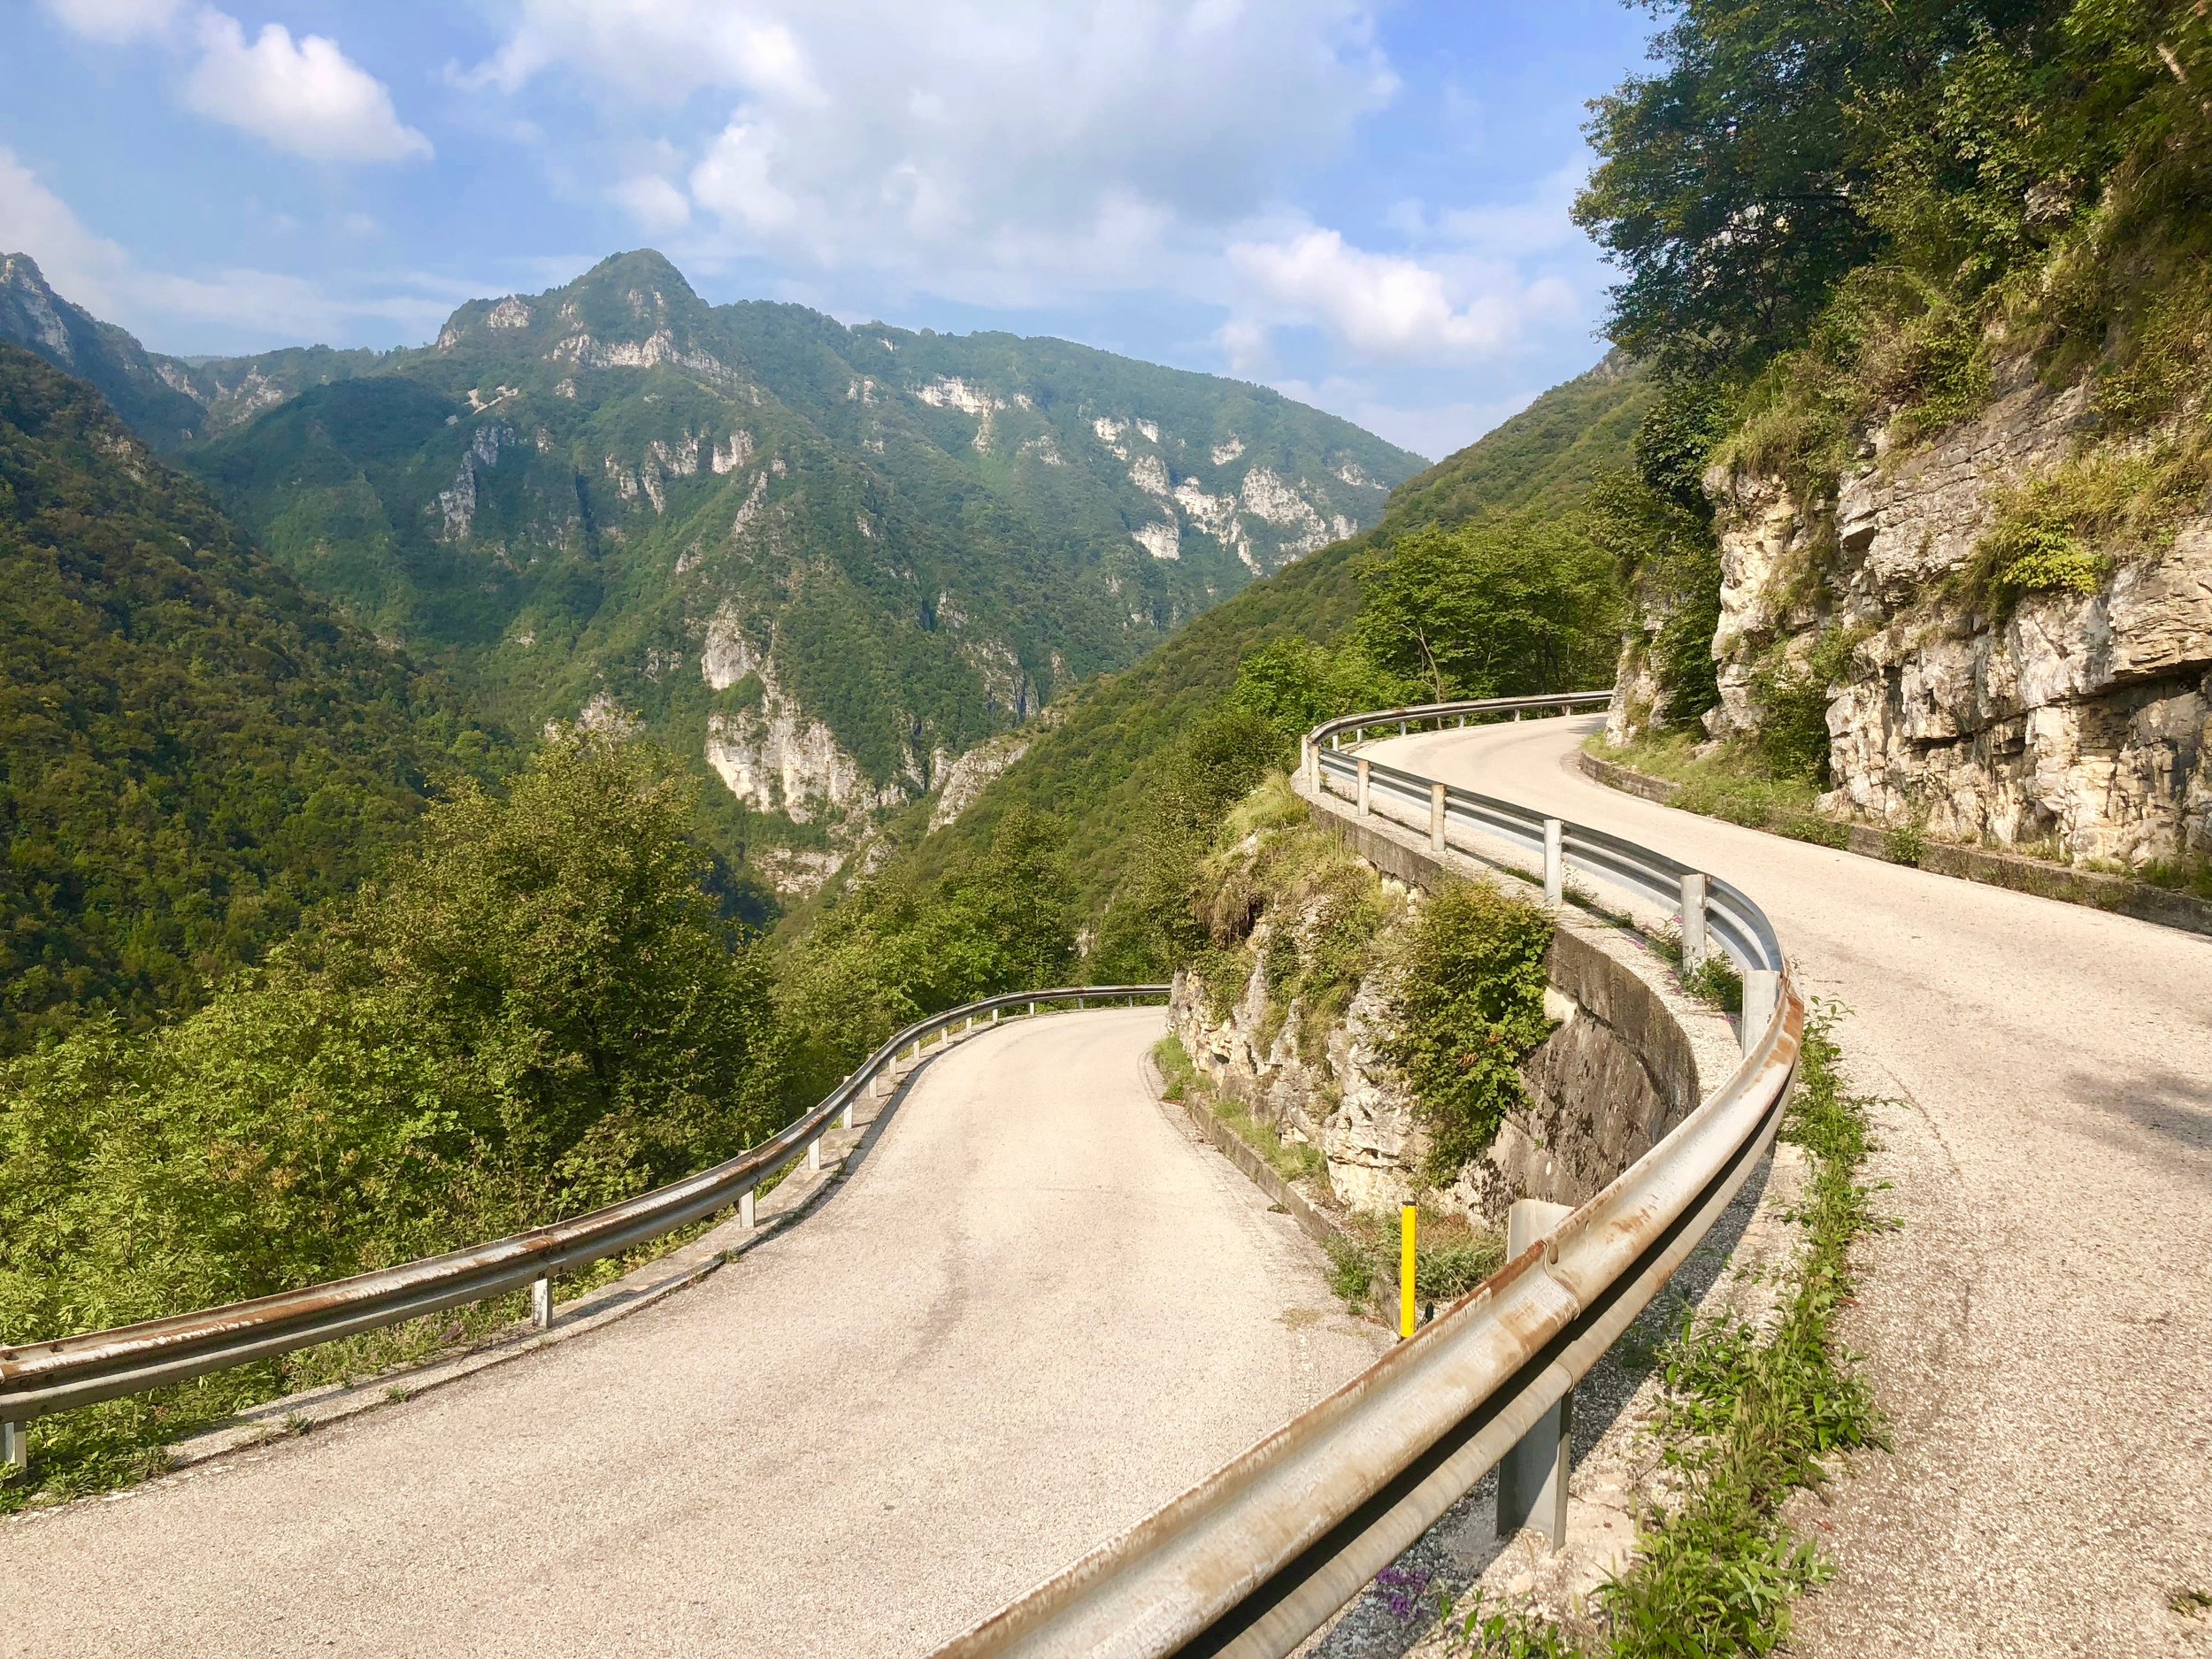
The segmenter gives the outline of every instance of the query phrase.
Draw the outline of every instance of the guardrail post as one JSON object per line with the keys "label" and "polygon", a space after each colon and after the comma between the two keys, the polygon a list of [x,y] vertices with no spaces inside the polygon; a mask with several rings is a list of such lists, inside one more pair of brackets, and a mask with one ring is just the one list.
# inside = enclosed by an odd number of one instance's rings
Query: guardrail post
{"label": "guardrail post", "polygon": [[[1555,1552],[1564,1546],[1571,1458],[1572,1394],[1571,1391],[1544,1414],[1498,1464],[1496,1533],[1505,1540],[1525,1526],[1546,1532]],[[1553,1232],[1572,1210],[1571,1206],[1524,1198],[1513,1203],[1508,1217],[1507,1256],[1509,1261]]]}
{"label": "guardrail post", "polygon": [[854,1097],[849,1096],[841,1113],[840,1119],[840,1128],[849,1132],[853,1127],[854,1117]]}
{"label": "guardrail post", "polygon": [[809,1142],[807,1156],[807,1166],[810,1171],[818,1171],[821,1167],[821,1143],[818,1138]]}
{"label": "guardrail post", "polygon": [[1310,734],[1301,734],[1301,747],[1300,769],[1310,787],[1318,786],[1318,766],[1317,751]]}
{"label": "guardrail post", "polygon": [[1446,849],[1446,785],[1440,782],[1432,782],[1431,786],[1431,799],[1430,837],[1432,850],[1440,852]]}
{"label": "guardrail post", "polygon": [[1085,999],[1079,995],[1075,998],[1077,1010],[1081,1010],[1086,1007]]}
{"label": "guardrail post", "polygon": [[756,1225],[756,1190],[749,1188],[740,1195],[738,1204],[740,1226],[749,1231]]}
{"label": "guardrail post", "polygon": [[1747,1054],[1755,1047],[1774,1013],[1779,996],[1780,975],[1773,970],[1750,970],[1744,974],[1740,1036],[1742,1048]]}
{"label": "guardrail post", "polygon": [[1027,1011],[1030,1016],[1034,1016],[1037,1005],[1034,1000],[1031,1000],[1027,1006]]}
{"label": "guardrail post", "polygon": [[21,1469],[28,1467],[28,1425],[27,1422],[0,1421],[0,1469]]}
{"label": "guardrail post", "polygon": [[549,1329],[553,1323],[553,1302],[551,1281],[549,1276],[541,1275],[531,1283],[531,1316],[533,1326],[541,1331]]}
{"label": "guardrail post", "polygon": [[1685,873],[1679,879],[1681,920],[1682,965],[1686,973],[1694,972],[1702,966],[1709,954],[1709,940],[1707,912],[1708,877],[1701,872]]}
{"label": "guardrail post", "polygon": [[1564,888],[1563,849],[1563,822],[1556,818],[1546,818],[1543,821],[1543,866],[1545,902],[1555,908],[1563,902]]}
{"label": "guardrail post", "polygon": [[1357,761],[1356,812],[1359,817],[1365,817],[1371,815],[1371,763],[1367,757],[1362,757]]}

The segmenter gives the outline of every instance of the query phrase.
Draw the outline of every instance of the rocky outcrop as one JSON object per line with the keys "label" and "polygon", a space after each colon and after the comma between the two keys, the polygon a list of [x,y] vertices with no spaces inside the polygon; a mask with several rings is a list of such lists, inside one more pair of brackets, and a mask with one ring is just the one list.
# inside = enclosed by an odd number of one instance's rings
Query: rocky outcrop
{"label": "rocky outcrop", "polygon": [[940,754],[933,769],[936,780],[936,799],[931,809],[929,829],[933,832],[951,825],[980,796],[985,788],[1025,753],[1037,733],[1030,729],[1002,735],[978,745],[956,758]]}
{"label": "rocky outcrop", "polygon": [[[2041,848],[2068,858],[2139,863],[2212,852],[2212,520],[2185,521],[2164,545],[2119,557],[2097,593],[2033,592],[2003,614],[1957,580],[1997,516],[1999,491],[2048,473],[2090,442],[2081,388],[2055,393],[2019,368],[1984,414],[1905,454],[1877,430],[1831,500],[1800,505],[1775,479],[1716,472],[1707,482],[1720,507],[1721,620],[1713,642],[1723,701],[1706,720],[1716,738],[1755,729],[1769,718],[1761,687],[1811,671],[1825,640],[1832,790],[1824,804],[1879,825],[1916,825],[1942,840]],[[1617,718],[1637,694],[1625,674]]]}
{"label": "rocky outcrop", "polygon": [[781,812],[801,825],[898,804],[907,793],[899,784],[873,785],[826,725],[807,712],[778,685],[769,651],[754,649],[737,618],[726,611],[709,624],[701,672],[711,687],[724,691],[756,676],[762,689],[755,705],[738,712],[717,712],[709,718],[704,758],[734,795],[758,812]]}
{"label": "rocky outcrop", "polygon": [[[1584,936],[1606,931],[1563,914],[1552,948],[1545,1008],[1555,1028],[1521,1064],[1526,1101],[1507,1117],[1487,1152],[1460,1172],[1448,1196],[1471,1217],[1497,1225],[1519,1197],[1578,1203],[1591,1196],[1663,1136],[1700,1099],[1699,1067],[1674,1013],[1644,979],[1617,959],[1617,944]],[[1169,1017],[1188,1055],[1221,1093],[1241,1102],[1287,1142],[1311,1145],[1323,1155],[1330,1194],[1353,1210],[1387,1211],[1422,1191],[1429,1141],[1406,1080],[1384,1054],[1395,972],[1387,956],[1359,985],[1341,1018],[1320,1031],[1308,1031],[1311,1014],[1294,998],[1285,1012],[1271,1005],[1268,936],[1281,922],[1263,912],[1250,938],[1254,968],[1234,1006],[1217,1018],[1201,983],[1189,972],[1178,975]],[[1420,883],[1437,873],[1433,861],[1371,827],[1348,825],[1327,806],[1315,815],[1418,906]]]}
{"label": "rocky outcrop", "polygon": [[1341,1020],[1321,1034],[1320,1053],[1310,1060],[1302,1052],[1309,1012],[1294,1001],[1271,1038],[1264,945],[1270,924],[1263,920],[1255,936],[1257,961],[1241,997],[1225,1018],[1214,1017],[1202,987],[1188,972],[1178,975],[1169,1017],[1188,1055],[1222,1093],[1242,1102],[1289,1143],[1312,1145],[1323,1153],[1332,1194],[1353,1210],[1383,1211],[1410,1197],[1427,1144],[1405,1085],[1378,1048],[1386,1027],[1386,992],[1378,980],[1362,984]]}

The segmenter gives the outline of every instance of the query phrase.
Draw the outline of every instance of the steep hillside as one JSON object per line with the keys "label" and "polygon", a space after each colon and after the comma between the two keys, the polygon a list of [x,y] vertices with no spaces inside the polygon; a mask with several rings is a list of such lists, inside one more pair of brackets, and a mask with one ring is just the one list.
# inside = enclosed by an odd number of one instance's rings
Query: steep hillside
{"label": "steep hillside", "polygon": [[1139,804],[1150,765],[1193,721],[1218,708],[1235,686],[1241,661],[1270,641],[1294,638],[1332,643],[1343,635],[1361,609],[1361,569],[1412,530],[1488,522],[1524,514],[1562,519],[1579,511],[1595,479],[1627,465],[1631,442],[1650,402],[1647,379],[1614,357],[1554,390],[1483,439],[1398,488],[1379,526],[1262,580],[1186,627],[1132,669],[1087,687],[1071,700],[1062,719],[985,790],[956,826],[931,837],[919,851],[922,868],[934,868],[964,847],[982,845],[1004,811],[1019,805],[1059,817],[1071,826],[1071,863],[1087,905],[1095,908],[1123,873],[1141,817]]}
{"label": "steep hillside", "polygon": [[104,1010],[136,1024],[197,1001],[210,978],[288,933],[303,908],[349,890],[416,810],[434,770],[482,762],[488,741],[401,658],[352,634],[259,555],[196,485],[161,465],[89,388],[20,349],[0,344],[0,829],[9,854],[0,871],[0,1053],[26,1044],[39,1030]]}
{"label": "steep hillside", "polygon": [[[2131,868],[2212,887],[2212,19],[2191,0],[2117,6],[2045,1],[1865,12],[1837,23],[1766,4],[1687,16],[1649,77],[1631,81],[1600,110],[1601,165],[1578,210],[1627,273],[1616,295],[1615,336],[1657,365],[1662,410],[1638,446],[1653,510],[1636,579],[1644,614],[1620,665],[1615,737],[1685,728],[1747,785],[1893,828],[1908,847],[1922,833]],[[1823,202],[1818,212],[1760,219],[1749,202]],[[1727,104],[1726,147],[1697,111]]]}
{"label": "steep hillside", "polygon": [[305,388],[359,372],[379,360],[376,352],[315,347],[273,352],[246,359],[184,359],[146,351],[134,337],[54,293],[34,261],[24,254],[0,255],[0,340],[19,345],[91,384],[138,435],[159,452],[171,455],[195,441],[223,431]]}
{"label": "steep hillside", "polygon": [[[663,257],[646,251],[611,258],[563,289],[462,306],[430,347],[361,363],[309,353],[155,370],[191,395],[220,386],[190,460],[275,558],[380,636],[446,662],[516,724],[639,721],[711,768],[727,787],[733,833],[773,876],[800,887],[870,815],[933,789],[956,757],[1081,680],[1118,667],[1251,580],[1371,524],[1417,459],[1343,422],[1251,386],[1156,368],[1056,341],[848,327],[796,305],[706,305]],[[217,430],[248,395],[273,405],[250,422]]]}

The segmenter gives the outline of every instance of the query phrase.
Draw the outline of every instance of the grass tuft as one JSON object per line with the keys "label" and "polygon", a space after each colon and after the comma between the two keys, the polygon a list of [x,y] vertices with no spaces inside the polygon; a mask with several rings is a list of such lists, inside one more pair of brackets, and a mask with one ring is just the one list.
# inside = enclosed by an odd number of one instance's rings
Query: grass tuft
{"label": "grass tuft", "polygon": [[1584,1640],[1514,1609],[1478,1606],[1451,1634],[1454,1654],[1489,1659],[1685,1659],[1688,1655],[1767,1655],[1787,1640],[1792,1601],[1829,1572],[1810,1542],[1792,1536],[1780,1516],[1790,1494],[1821,1483],[1839,1454],[1886,1443],[1870,1394],[1835,1337],[1833,1318],[1852,1294],[1852,1242],[1880,1225],[1860,1172],[1871,1144],[1864,1101],[1846,1092],[1832,1028],[1840,1010],[1823,1005],[1809,1021],[1797,1087],[1782,1134],[1805,1149],[1811,1165],[1805,1202],[1793,1217],[1805,1230],[1805,1245],[1778,1310],[1763,1321],[1724,1317],[1699,1324],[1692,1314],[1660,1357],[1666,1397],[1658,1428],[1667,1462],[1682,1476],[1682,1501],[1645,1527],[1634,1561],[1597,1592],[1600,1633]]}

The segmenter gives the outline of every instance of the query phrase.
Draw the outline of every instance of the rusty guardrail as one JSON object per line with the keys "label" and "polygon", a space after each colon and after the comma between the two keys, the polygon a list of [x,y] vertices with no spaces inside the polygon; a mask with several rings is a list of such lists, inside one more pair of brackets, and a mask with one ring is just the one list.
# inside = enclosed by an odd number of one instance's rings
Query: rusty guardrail
{"label": "rusty guardrail", "polygon": [[[1548,892],[1557,902],[1565,863],[1652,897],[1685,897],[1685,937],[1709,912],[1713,935],[1747,975],[1744,1057],[1736,1072],[1636,1164],[1486,1281],[1350,1383],[1144,1520],[938,1650],[935,1659],[1164,1659],[1167,1655],[1286,1656],[1417,1538],[1549,1413],[1658,1292],[1717,1218],[1773,1141],[1797,1062],[1806,1014],[1770,924],[1748,897],[1651,849],[1397,769],[1321,749],[1321,740],[1400,720],[1471,718],[1534,707],[1574,709],[1596,699],[1590,694],[1564,698],[1488,700],[1350,717],[1307,734],[1302,758],[1311,780],[1354,778],[1365,810],[1379,774],[1388,792],[1430,805],[1432,846],[1445,846],[1455,821],[1547,850]],[[1753,1001],[1755,975],[1772,995],[1762,1008]]]}
{"label": "rusty guardrail", "polygon": [[38,1343],[0,1348],[0,1464],[25,1463],[27,1426],[36,1417],[151,1389],[532,1286],[534,1319],[541,1326],[551,1324],[551,1279],[733,1206],[750,1226],[755,1190],[802,1155],[818,1168],[820,1140],[833,1118],[850,1128],[854,1105],[910,1046],[917,1051],[936,1036],[1025,1005],[1135,1002],[1170,995],[1165,985],[1055,987],[987,997],[916,1022],[894,1035],[822,1102],[761,1146],[682,1180],[589,1214],[477,1246],[380,1271],[218,1308]]}

